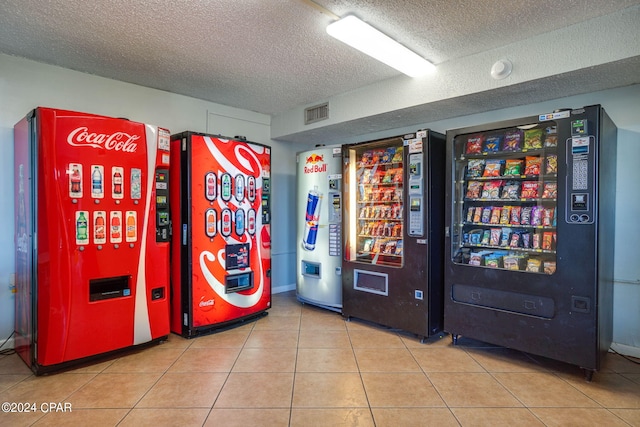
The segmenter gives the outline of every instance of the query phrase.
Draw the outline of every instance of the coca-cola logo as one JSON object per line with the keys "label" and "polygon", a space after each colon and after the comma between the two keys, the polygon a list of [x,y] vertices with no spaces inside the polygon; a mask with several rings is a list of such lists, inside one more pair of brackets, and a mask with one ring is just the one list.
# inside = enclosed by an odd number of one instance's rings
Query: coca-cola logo
{"label": "coca-cola logo", "polygon": [[210,299],[205,301],[203,300],[199,302],[199,307],[210,307],[214,305],[214,300],[212,299]]}
{"label": "coca-cola logo", "polygon": [[88,127],[79,127],[69,133],[67,140],[68,144],[74,146],[90,146],[96,148],[133,153],[137,150],[137,141],[140,137],[137,135],[133,135],[123,132],[116,132],[109,134],[89,132]]}

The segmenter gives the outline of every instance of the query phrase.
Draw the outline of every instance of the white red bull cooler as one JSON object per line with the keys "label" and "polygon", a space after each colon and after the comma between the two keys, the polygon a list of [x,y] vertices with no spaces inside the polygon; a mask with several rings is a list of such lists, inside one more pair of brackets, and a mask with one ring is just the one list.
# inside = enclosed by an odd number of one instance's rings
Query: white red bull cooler
{"label": "white red bull cooler", "polygon": [[297,158],[297,207],[296,212],[297,234],[297,276],[296,285],[297,297],[300,301],[335,311],[340,312],[342,307],[341,254],[342,198],[342,181],[341,146],[319,147],[314,150],[298,153]]}

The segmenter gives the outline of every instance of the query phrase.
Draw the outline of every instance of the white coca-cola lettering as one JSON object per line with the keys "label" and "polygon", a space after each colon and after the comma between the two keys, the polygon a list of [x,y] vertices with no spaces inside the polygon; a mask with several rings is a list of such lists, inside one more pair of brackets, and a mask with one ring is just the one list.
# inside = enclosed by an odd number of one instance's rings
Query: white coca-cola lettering
{"label": "white coca-cola lettering", "polygon": [[213,306],[214,304],[214,300],[212,299],[205,301],[200,301],[199,303],[199,307],[204,307]]}
{"label": "white coca-cola lettering", "polygon": [[90,146],[96,148],[133,153],[137,150],[137,141],[140,137],[137,135],[133,135],[123,132],[115,132],[111,134],[96,133],[90,132],[87,127],[79,127],[68,134],[67,141],[71,146]]}

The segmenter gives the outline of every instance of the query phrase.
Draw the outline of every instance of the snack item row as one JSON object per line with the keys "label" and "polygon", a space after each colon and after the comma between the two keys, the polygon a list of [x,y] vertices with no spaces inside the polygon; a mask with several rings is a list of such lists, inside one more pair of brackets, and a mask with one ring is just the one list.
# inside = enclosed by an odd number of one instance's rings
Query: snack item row
{"label": "snack item row", "polygon": [[396,168],[380,169],[374,168],[376,169],[363,169],[361,178],[359,183],[366,184],[384,184],[403,183],[403,172],[402,168]]}
{"label": "snack item row", "polygon": [[403,240],[375,239],[365,239],[363,246],[363,252],[368,253],[377,253],[389,255],[402,255],[403,249]]}
{"label": "snack item row", "polygon": [[399,163],[403,162],[403,146],[392,147],[368,150],[363,153],[360,160],[360,166],[371,166],[380,164]]}
{"label": "snack item row", "polygon": [[471,245],[510,248],[516,248],[553,251],[556,246],[556,232],[552,231],[546,231],[542,232],[538,231],[534,232],[524,229],[516,229],[508,227],[493,227],[489,229],[475,229],[463,234],[463,243]]}
{"label": "snack item row", "polygon": [[466,223],[497,225],[515,225],[538,226],[549,227],[556,226],[557,220],[556,216],[557,210],[555,207],[532,206],[476,206],[467,208],[466,219]]}
{"label": "snack item row", "polygon": [[402,236],[402,223],[388,223],[384,221],[367,221],[362,224],[360,231],[360,235],[371,236],[398,237]]}
{"label": "snack item row", "polygon": [[538,256],[530,256],[526,254],[517,254],[506,251],[481,251],[477,252],[471,252],[468,265],[481,266],[511,270],[515,270],[539,273],[552,274],[556,271],[556,261],[554,260]]}
{"label": "snack item row", "polygon": [[359,219],[401,219],[403,206],[399,204],[388,205],[366,206],[361,208],[359,214]]}
{"label": "snack item row", "polygon": [[359,202],[402,202],[402,188],[373,188],[362,185],[359,186],[360,198]]}
{"label": "snack item row", "polygon": [[527,176],[539,176],[543,170],[545,174],[557,174],[558,170],[558,160],[556,154],[548,154],[544,159],[539,156],[526,156],[522,159],[469,159],[467,165],[467,178],[485,178]]}
{"label": "snack item row", "polygon": [[557,147],[557,130],[556,126],[550,126],[545,128],[536,128],[525,130],[515,129],[509,130],[503,133],[477,134],[468,136],[465,146],[465,154],[475,154],[505,152],[516,152],[530,150],[541,149],[547,147]]}
{"label": "snack item row", "polygon": [[468,199],[505,199],[509,200],[522,199],[536,199],[540,198],[547,199],[557,199],[557,182],[553,181],[541,183],[538,181],[521,181],[495,180],[484,182],[471,180],[467,184],[467,190],[465,196]]}

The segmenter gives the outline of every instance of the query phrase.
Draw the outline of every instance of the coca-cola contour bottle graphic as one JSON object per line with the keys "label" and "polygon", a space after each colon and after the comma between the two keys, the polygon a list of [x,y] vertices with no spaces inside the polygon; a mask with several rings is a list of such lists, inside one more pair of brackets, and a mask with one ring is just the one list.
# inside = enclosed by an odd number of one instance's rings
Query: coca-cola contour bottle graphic
{"label": "coca-cola contour bottle graphic", "polygon": [[112,198],[117,199],[124,199],[124,191],[123,186],[124,181],[123,177],[124,173],[124,169],[121,167],[112,167]]}
{"label": "coca-cola contour bottle graphic", "polygon": [[207,200],[212,201],[216,200],[217,194],[217,184],[216,175],[212,172],[210,172],[205,175],[205,196]]}
{"label": "coca-cola contour bottle graphic", "polygon": [[69,166],[69,194],[71,198],[82,198],[82,165],[75,163],[71,163]]}

